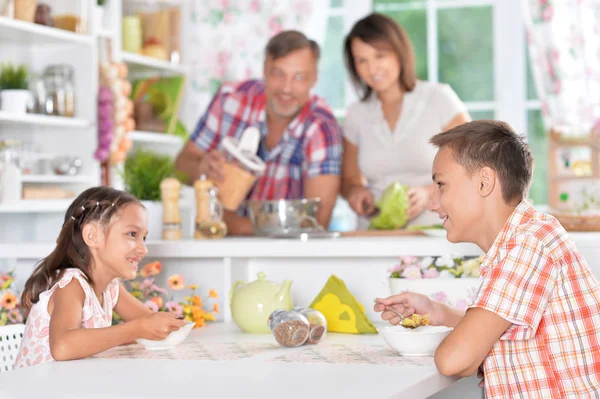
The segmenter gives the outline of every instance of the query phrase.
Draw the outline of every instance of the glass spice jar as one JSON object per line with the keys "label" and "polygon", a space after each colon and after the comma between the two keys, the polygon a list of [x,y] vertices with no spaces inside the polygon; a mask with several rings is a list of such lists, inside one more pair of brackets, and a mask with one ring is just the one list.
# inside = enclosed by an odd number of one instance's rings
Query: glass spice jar
{"label": "glass spice jar", "polygon": [[46,113],[58,116],[73,117],[75,113],[75,86],[73,76],[73,70],[72,66],[64,64],[50,65],[45,68],[42,78],[46,87],[47,98],[46,101]]}
{"label": "glass spice jar", "polygon": [[268,324],[276,340],[280,345],[293,348],[303,345],[307,340],[309,336],[309,323],[306,317],[301,314],[301,313],[293,311],[287,311],[283,309],[276,309],[270,316],[268,320]]}
{"label": "glass spice jar", "polygon": [[315,309],[309,308],[295,307],[293,310],[305,316],[309,323],[310,330],[308,340],[307,338],[307,343],[312,344],[316,344],[321,341],[326,334],[327,330],[327,321],[323,314]]}

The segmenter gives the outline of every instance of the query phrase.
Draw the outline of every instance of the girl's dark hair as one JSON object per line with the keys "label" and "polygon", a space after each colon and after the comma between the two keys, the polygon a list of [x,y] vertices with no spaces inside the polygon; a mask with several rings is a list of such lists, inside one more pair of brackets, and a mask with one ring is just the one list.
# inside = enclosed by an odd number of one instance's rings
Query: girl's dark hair
{"label": "girl's dark hair", "polygon": [[76,268],[82,271],[91,285],[91,255],[82,235],[82,227],[91,222],[98,222],[107,230],[113,218],[119,210],[128,205],[134,203],[141,205],[140,201],[134,196],[128,193],[108,187],[101,186],[88,189],[81,193],[68,208],[65,215],[63,225],[59,234],[55,248],[50,255],[40,261],[26,283],[22,296],[22,305],[26,308],[31,308],[39,299],[40,294],[50,288],[60,279],[66,268]]}
{"label": "girl's dark hair", "polygon": [[375,47],[391,49],[395,53],[400,65],[400,70],[399,83],[402,90],[406,92],[410,92],[414,89],[417,80],[416,71],[416,61],[412,43],[407,33],[396,21],[389,17],[382,14],[372,13],[355,24],[345,39],[344,50],[345,62],[351,76],[351,78],[362,100],[366,100],[372,94],[372,88],[367,85],[359,76],[351,50],[351,43],[356,38]]}

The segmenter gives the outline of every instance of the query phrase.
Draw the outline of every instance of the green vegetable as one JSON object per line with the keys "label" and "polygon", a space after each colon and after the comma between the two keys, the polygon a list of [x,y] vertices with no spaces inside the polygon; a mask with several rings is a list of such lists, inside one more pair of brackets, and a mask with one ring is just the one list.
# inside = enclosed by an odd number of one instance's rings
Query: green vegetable
{"label": "green vegetable", "polygon": [[10,62],[1,66],[0,67],[0,89],[5,90],[28,90],[28,71],[24,65],[21,65],[17,67],[13,66]]}
{"label": "green vegetable", "polygon": [[408,187],[399,183],[392,183],[384,192],[382,196],[376,205],[380,212],[377,216],[372,219],[369,227],[374,229],[383,230],[401,229],[407,222],[407,212],[409,207],[408,196]]}
{"label": "green vegetable", "polygon": [[416,231],[425,230],[438,230],[443,229],[443,225],[439,224],[435,224],[433,225],[414,225],[407,227],[407,230],[418,230]]}

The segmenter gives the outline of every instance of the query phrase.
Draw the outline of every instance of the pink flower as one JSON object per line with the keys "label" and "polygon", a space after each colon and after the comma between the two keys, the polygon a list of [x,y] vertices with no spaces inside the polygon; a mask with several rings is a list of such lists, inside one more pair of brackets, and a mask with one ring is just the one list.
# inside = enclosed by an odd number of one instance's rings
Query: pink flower
{"label": "pink flower", "polygon": [[233,17],[231,12],[225,12],[223,16],[223,22],[226,24],[231,24]]}
{"label": "pink flower", "polygon": [[261,5],[259,0],[252,0],[250,4],[250,10],[253,12],[259,12],[260,10]]}
{"label": "pink flower", "polygon": [[154,302],[149,300],[147,301],[143,304],[153,312],[158,312],[159,309],[157,304]]}
{"label": "pink flower", "polygon": [[279,18],[272,16],[269,20],[268,24],[269,28],[270,29],[272,34],[276,34],[280,32],[281,32],[282,28],[281,22],[280,22]]}
{"label": "pink flower", "polygon": [[181,314],[183,313],[183,307],[175,301],[170,301],[166,303],[165,306],[169,311],[174,313]]}
{"label": "pink flower", "polygon": [[407,279],[418,279],[422,278],[420,266],[407,266],[403,271],[401,276]]}
{"label": "pink flower", "polygon": [[542,14],[542,18],[544,21],[548,21],[552,19],[553,18],[553,14],[554,12],[553,7],[549,6],[548,6],[543,10]]}
{"label": "pink flower", "polygon": [[398,272],[402,271],[403,267],[403,265],[401,264],[394,264],[387,270],[391,273]]}
{"label": "pink flower", "polygon": [[560,80],[557,80],[553,82],[553,93],[556,94],[560,94],[561,90],[561,84]]}
{"label": "pink flower", "polygon": [[22,323],[23,321],[23,316],[19,310],[15,309],[8,311],[8,319],[11,323],[15,324]]}
{"label": "pink flower", "polygon": [[418,259],[417,257],[411,256],[401,256],[400,259],[403,265],[412,265],[416,263],[417,263]]}
{"label": "pink flower", "polygon": [[145,279],[144,279],[140,286],[140,290],[144,291],[150,289],[153,284],[154,280],[153,278],[147,278]]}
{"label": "pink flower", "polygon": [[224,10],[228,8],[229,6],[229,1],[227,0],[219,0],[219,10]]}
{"label": "pink flower", "polygon": [[435,268],[428,268],[424,270],[423,274],[423,278],[427,278],[425,279],[432,278],[437,278],[439,277],[439,273],[437,269]]}
{"label": "pink flower", "polygon": [[446,303],[448,299],[448,295],[443,291],[439,291],[431,295],[431,298],[439,302]]}

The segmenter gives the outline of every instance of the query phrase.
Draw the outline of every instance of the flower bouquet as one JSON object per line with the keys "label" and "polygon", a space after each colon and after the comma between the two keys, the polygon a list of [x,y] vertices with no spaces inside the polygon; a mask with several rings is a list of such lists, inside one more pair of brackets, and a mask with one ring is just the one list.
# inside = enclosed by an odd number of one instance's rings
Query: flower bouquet
{"label": "flower bouquet", "polygon": [[[156,261],[147,264],[143,267],[134,280],[124,282],[125,288],[135,297],[144,303],[144,305],[154,312],[163,311],[170,311],[179,314],[184,315],[187,321],[195,322],[194,328],[199,328],[205,326],[207,322],[216,320],[215,313],[219,313],[219,307],[216,301],[218,294],[213,288],[208,292],[208,297],[203,300],[196,292],[198,285],[189,285],[190,294],[184,297],[182,301],[175,301],[166,289],[155,284],[155,278],[159,275],[162,270],[162,266],[160,262]],[[170,290],[177,291],[185,289],[186,286],[184,277],[176,274],[168,277],[168,286]],[[116,313],[113,313],[113,324],[117,324],[123,321]],[[203,309],[205,304],[210,305],[210,310]]]}
{"label": "flower bouquet", "polygon": [[21,307],[20,302],[20,293],[18,293],[14,284],[14,270],[8,271],[10,272],[0,274],[0,327],[9,324],[21,324],[25,322],[27,314],[24,308]]}

